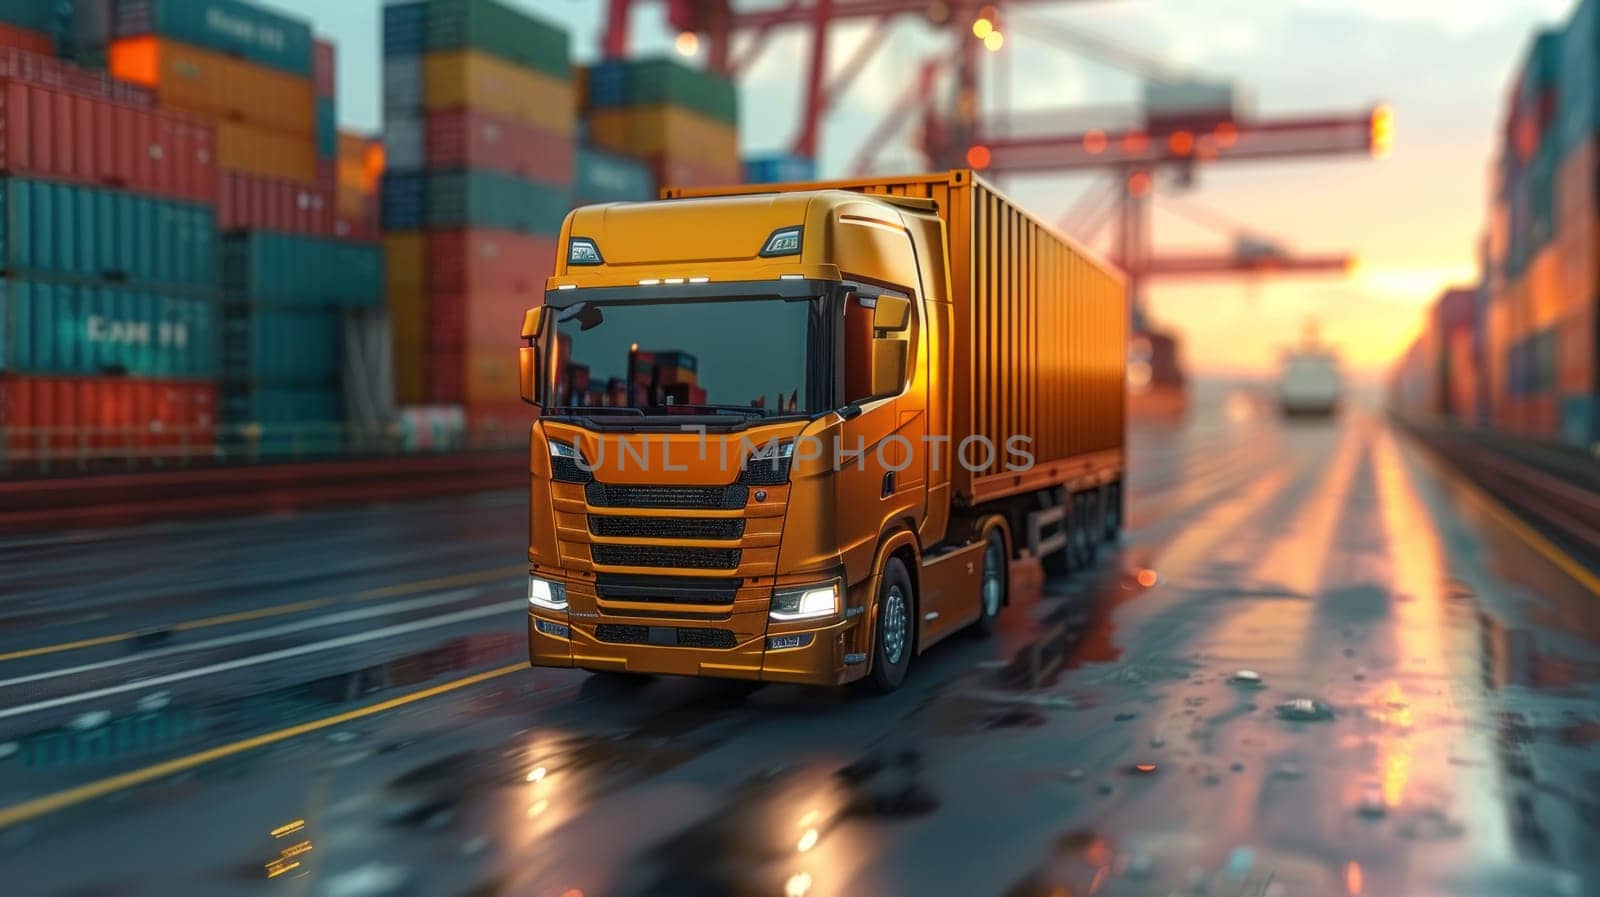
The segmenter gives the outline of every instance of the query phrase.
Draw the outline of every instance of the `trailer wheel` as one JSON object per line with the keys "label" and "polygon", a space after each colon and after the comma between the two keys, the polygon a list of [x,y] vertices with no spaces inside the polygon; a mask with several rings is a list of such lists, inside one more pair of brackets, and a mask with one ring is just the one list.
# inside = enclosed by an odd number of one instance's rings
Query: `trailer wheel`
{"label": "trailer wheel", "polygon": [[1072,497],[1072,513],[1069,519],[1069,542],[1070,562],[1074,572],[1085,570],[1094,565],[1103,525],[1097,511],[1096,492],[1079,492]]}
{"label": "trailer wheel", "polygon": [[1123,525],[1123,506],[1122,485],[1120,479],[1103,487],[1103,496],[1104,540],[1112,543],[1118,539]]}
{"label": "trailer wheel", "polygon": [[996,629],[998,616],[1008,599],[1009,579],[1009,565],[1004,536],[999,526],[994,526],[989,529],[985,538],[979,596],[979,615],[973,628],[980,635],[991,635]]}
{"label": "trailer wheel", "polygon": [[877,612],[873,640],[873,662],[868,679],[873,689],[881,693],[893,692],[904,681],[914,648],[916,617],[914,587],[904,565],[899,558],[890,558],[885,566],[876,598]]}

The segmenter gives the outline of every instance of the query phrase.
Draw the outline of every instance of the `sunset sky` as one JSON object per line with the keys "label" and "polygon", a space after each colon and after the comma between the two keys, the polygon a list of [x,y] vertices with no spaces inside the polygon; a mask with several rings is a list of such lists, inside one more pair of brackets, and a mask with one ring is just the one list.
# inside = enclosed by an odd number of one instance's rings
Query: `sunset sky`
{"label": "sunset sky", "polygon": [[[1205,77],[1233,81],[1248,89],[1258,113],[1357,111],[1379,100],[1395,110],[1396,147],[1385,160],[1353,158],[1266,164],[1204,171],[1193,189],[1157,183],[1157,249],[1227,249],[1231,236],[1191,224],[1193,217],[1239,225],[1304,252],[1352,252],[1361,262],[1353,277],[1160,284],[1149,294],[1152,317],[1183,332],[1190,366],[1198,373],[1264,373],[1273,369],[1281,346],[1298,340],[1305,323],[1313,319],[1355,372],[1379,373],[1416,334],[1422,309],[1443,287],[1475,278],[1475,244],[1484,218],[1489,165],[1507,83],[1535,28],[1557,24],[1570,14],[1576,0],[1084,0],[1028,9],[1027,16],[1044,16]],[[1011,90],[1010,106],[1025,113],[1071,107],[1128,105],[1139,95],[1137,78],[1031,39],[1021,21],[990,65],[1009,65]],[[926,56],[948,43],[919,21],[899,23],[826,126],[822,174],[841,175],[864,137]],[[339,43],[340,116],[344,126],[373,131],[380,127],[379,0],[272,0],[266,4],[304,16]],[[794,34],[773,42],[742,84],[742,143],[751,152],[777,150],[789,142],[798,116],[805,44]],[[579,62],[595,58],[604,0],[511,0],[514,4],[570,26]],[[1028,176],[1004,181],[1006,191],[1048,220],[1058,220],[1090,182],[1084,179]],[[670,53],[671,35],[654,5],[635,20],[635,47]],[[866,31],[849,27],[839,31],[833,59],[841,66]],[[910,145],[903,142],[882,154],[898,169],[911,165]]]}

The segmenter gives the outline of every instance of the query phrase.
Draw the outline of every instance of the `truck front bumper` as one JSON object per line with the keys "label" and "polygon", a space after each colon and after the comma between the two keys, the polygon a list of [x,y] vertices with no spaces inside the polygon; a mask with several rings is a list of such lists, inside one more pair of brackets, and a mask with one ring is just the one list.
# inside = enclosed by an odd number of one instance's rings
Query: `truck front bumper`
{"label": "truck front bumper", "polygon": [[[839,685],[859,678],[867,672],[864,657],[851,654],[859,619],[841,620],[811,629],[790,629],[757,637],[728,649],[652,644],[616,644],[600,641],[595,635],[595,621],[576,624],[565,614],[529,611],[528,632],[531,666],[572,667],[601,671],[728,678],[813,685]],[[802,643],[787,648],[790,640]]]}

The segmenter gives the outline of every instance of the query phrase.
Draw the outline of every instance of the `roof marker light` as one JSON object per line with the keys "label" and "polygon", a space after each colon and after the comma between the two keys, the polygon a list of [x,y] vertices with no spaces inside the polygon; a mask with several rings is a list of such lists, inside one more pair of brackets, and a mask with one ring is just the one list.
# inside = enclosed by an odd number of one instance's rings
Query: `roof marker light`
{"label": "roof marker light", "polygon": [[760,253],[761,257],[766,258],[799,255],[801,251],[802,227],[794,226],[775,230],[769,237]]}
{"label": "roof marker light", "polygon": [[804,279],[804,275],[800,274],[784,274],[779,276],[781,280],[800,280]]}
{"label": "roof marker light", "polygon": [[665,278],[664,283],[671,285],[679,285],[684,283],[685,279],[681,277],[675,278]]}
{"label": "roof marker light", "polygon": [[577,288],[577,284],[561,284],[556,288],[559,290],[572,290]]}
{"label": "roof marker light", "polygon": [[709,282],[709,277],[705,276],[696,276],[688,278],[688,282],[692,284],[701,284]]}
{"label": "roof marker light", "polygon": [[657,278],[648,278],[639,280],[639,285],[644,286],[652,286],[661,284],[661,280]]}
{"label": "roof marker light", "polygon": [[574,237],[569,240],[568,265],[591,266],[604,264],[596,244],[591,238]]}

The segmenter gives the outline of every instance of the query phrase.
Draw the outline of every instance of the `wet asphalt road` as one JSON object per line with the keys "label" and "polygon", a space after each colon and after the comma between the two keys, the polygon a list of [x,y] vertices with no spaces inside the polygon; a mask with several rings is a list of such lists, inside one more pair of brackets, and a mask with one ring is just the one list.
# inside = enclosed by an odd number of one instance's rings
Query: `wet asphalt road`
{"label": "wet asphalt road", "polygon": [[1019,591],[996,639],[956,638],[917,660],[909,684],[891,697],[662,678],[624,686],[574,671],[526,670],[520,575],[526,512],[519,494],[0,542],[0,892],[9,895],[790,895],[1591,895],[1600,883],[1600,583],[1371,415],[1290,427],[1219,393],[1181,425],[1140,425],[1134,432],[1130,531],[1093,574]]}

